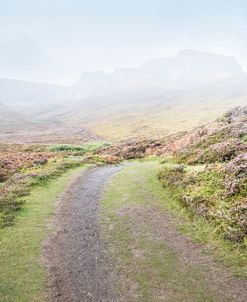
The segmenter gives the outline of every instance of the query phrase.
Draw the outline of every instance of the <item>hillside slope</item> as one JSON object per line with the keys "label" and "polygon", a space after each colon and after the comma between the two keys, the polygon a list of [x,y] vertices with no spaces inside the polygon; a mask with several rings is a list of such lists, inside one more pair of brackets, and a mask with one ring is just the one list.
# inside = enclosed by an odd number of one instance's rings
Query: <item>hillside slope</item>
{"label": "hillside slope", "polygon": [[34,126],[31,122],[26,120],[22,115],[17,113],[13,110],[12,110],[7,106],[3,104],[0,103],[0,130],[3,131],[7,131],[13,129],[17,129],[21,127],[25,128],[29,128]]}
{"label": "hillside slope", "polygon": [[0,78],[0,102],[6,105],[16,111],[20,113],[30,117],[34,117],[39,114],[46,113],[44,112],[50,111],[55,108],[59,108],[64,100],[65,102],[67,88],[62,86],[55,85],[49,84],[38,83],[7,79]]}
{"label": "hillside slope", "polygon": [[179,53],[175,58],[166,58],[150,61],[137,68],[121,68],[108,75],[103,72],[85,73],[70,90],[70,95],[73,100],[69,106],[62,110],[51,113],[50,118],[56,117],[64,123],[70,125],[83,125],[95,133],[107,139],[120,139],[142,137],[158,137],[184,130],[189,130],[194,127],[214,119],[227,110],[238,105],[245,105],[247,98],[247,76],[241,69],[234,58],[196,51],[187,50]]}
{"label": "hillside slope", "polygon": [[194,216],[198,216],[215,225],[215,232],[220,234],[223,238],[242,245],[246,248],[247,238],[247,106],[243,107],[238,107],[230,111],[216,121],[192,131],[173,143],[170,149],[173,153],[172,161],[181,165],[168,166],[160,173],[159,177],[166,188],[170,188],[171,193],[182,205],[190,210]]}

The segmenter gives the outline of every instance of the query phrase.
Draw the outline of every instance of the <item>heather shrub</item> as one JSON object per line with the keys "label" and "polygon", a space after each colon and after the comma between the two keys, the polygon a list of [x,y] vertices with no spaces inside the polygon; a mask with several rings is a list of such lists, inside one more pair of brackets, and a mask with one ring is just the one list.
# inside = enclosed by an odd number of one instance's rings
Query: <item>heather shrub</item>
{"label": "heather shrub", "polygon": [[241,194],[243,196],[247,196],[247,153],[244,153],[237,156],[232,160],[225,165],[224,169],[226,174],[225,175],[225,181],[226,193],[229,195]]}
{"label": "heather shrub", "polygon": [[[212,164],[205,166],[204,171],[187,169],[183,166],[167,166],[160,172],[158,176],[164,187],[168,189],[171,193],[172,197],[176,199],[183,207],[186,207],[193,216],[199,216],[206,220],[216,224],[216,230],[226,239],[239,243],[243,243],[247,235],[246,231],[247,227],[247,207],[246,198],[242,197],[244,194],[240,188],[235,194],[229,194],[229,189],[228,182],[232,179],[232,175],[239,175],[241,180],[246,179],[245,156],[243,155],[233,159],[233,162],[228,162],[227,171],[224,164]],[[246,188],[242,190],[246,192]],[[240,196],[240,199],[235,197]]]}
{"label": "heather shrub", "polygon": [[180,184],[183,180],[185,173],[185,171],[184,166],[180,165],[177,165],[173,167],[166,167],[161,170],[158,175],[159,180],[161,180],[163,184],[168,185],[172,187],[175,185]]}
{"label": "heather shrub", "polygon": [[[173,153],[173,162],[184,164],[183,171],[176,171],[176,169],[166,167],[159,174],[159,178],[163,185],[170,191],[172,196],[183,206],[187,208],[192,215],[199,216],[208,221],[215,224],[217,232],[227,239],[242,244],[247,241],[247,137],[247,107],[237,107],[226,114],[218,120],[185,135],[190,144],[182,145]],[[203,165],[204,171],[199,171],[192,166],[194,165]]]}

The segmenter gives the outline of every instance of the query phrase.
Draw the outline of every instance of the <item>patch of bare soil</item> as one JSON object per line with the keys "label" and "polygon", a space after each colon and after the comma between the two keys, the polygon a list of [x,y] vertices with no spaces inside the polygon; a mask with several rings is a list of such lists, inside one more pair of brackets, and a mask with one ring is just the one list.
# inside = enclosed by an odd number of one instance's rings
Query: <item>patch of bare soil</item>
{"label": "patch of bare soil", "polygon": [[56,217],[54,222],[55,226],[55,233],[46,241],[44,249],[44,256],[48,271],[48,287],[50,294],[50,300],[57,302],[82,302],[92,301],[96,302],[112,301],[116,301],[116,295],[114,288],[116,277],[112,272],[105,246],[101,238],[98,213],[99,208],[98,203],[104,186],[111,176],[118,172],[121,167],[109,167],[93,168],[88,170],[81,175],[75,181],[63,195],[60,201]]}

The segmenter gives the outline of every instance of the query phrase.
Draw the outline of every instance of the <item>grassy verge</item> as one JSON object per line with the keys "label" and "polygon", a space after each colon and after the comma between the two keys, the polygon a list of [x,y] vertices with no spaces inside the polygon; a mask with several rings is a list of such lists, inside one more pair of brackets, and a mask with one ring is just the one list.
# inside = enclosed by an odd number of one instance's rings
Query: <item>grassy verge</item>
{"label": "grassy verge", "polygon": [[[163,301],[163,292],[171,295],[170,301],[219,301],[216,293],[209,291],[208,284],[209,280],[205,280],[199,269],[188,266],[182,268],[178,256],[162,241],[152,240],[155,236],[146,216],[148,210],[141,212],[137,209],[147,209],[151,206],[159,209],[159,213],[171,213],[179,231],[188,235],[195,241],[203,244],[204,252],[210,254],[224,265],[231,268],[236,275],[246,276],[247,262],[246,254],[236,246],[223,240],[214,230],[214,226],[199,217],[192,216],[189,210],[182,206],[169,190],[163,188],[156,175],[164,167],[157,161],[143,162],[134,162],[113,178],[103,197],[101,215],[104,235],[109,245],[109,250],[118,274],[123,281],[118,291],[124,295],[128,289],[123,287],[129,287],[128,301]],[[139,211],[140,220],[131,214],[132,209]],[[141,225],[141,220],[145,221]]]}
{"label": "grassy verge", "polygon": [[175,214],[181,216],[185,221],[177,227],[183,232],[190,235],[198,242],[205,244],[205,252],[212,254],[218,260],[222,262],[232,270],[235,275],[247,277],[247,267],[246,242],[242,241],[238,242],[231,240],[226,236],[231,232],[236,235],[236,222],[230,219],[229,214],[231,211],[232,203],[225,198],[224,187],[222,184],[223,174],[218,172],[217,169],[211,170],[205,170],[203,166],[188,166],[182,167],[175,164],[165,164],[160,170],[158,176],[163,186],[163,194],[166,206]]}
{"label": "grassy verge", "polygon": [[[157,172],[161,169],[160,164],[156,161],[132,163],[116,176],[113,179],[106,190],[102,203],[101,219],[102,223],[103,233],[108,244],[110,254],[114,262],[114,266],[120,279],[118,291],[122,297],[122,301],[163,301],[165,296],[168,301],[218,301],[217,294],[211,291],[208,286],[209,280],[204,280],[204,277],[200,270],[189,265],[181,265],[179,257],[176,253],[167,246],[165,241],[161,239],[154,239],[157,235],[152,224],[155,219],[153,213],[149,214],[150,209],[155,208],[161,214],[167,212],[167,209],[180,217],[188,218],[187,215],[177,202],[172,199],[168,192],[163,189],[157,178]],[[187,219],[178,227],[191,234],[198,240],[203,240],[204,233],[210,232],[210,229],[198,222],[192,222]]]}
{"label": "grassy verge", "polygon": [[0,188],[0,228],[11,226],[14,222],[16,216],[25,203],[28,196],[36,186],[42,185],[49,181],[62,175],[67,171],[76,167],[83,165],[83,162],[79,160],[74,161],[70,161],[67,159],[59,159],[55,158],[50,160],[44,165],[40,165],[26,169],[22,169],[21,173],[15,173],[12,177],[2,184]]}
{"label": "grassy verge", "polygon": [[4,145],[0,143],[0,228],[4,228],[13,224],[17,213],[22,208],[25,203],[26,195],[27,197],[34,187],[52,179],[60,176],[68,170],[82,165],[86,163],[99,165],[107,163],[111,163],[111,158],[106,156],[105,157],[94,154],[97,150],[104,148],[109,145],[109,143],[101,142],[91,142],[80,146],[70,145],[35,146],[29,145]]}
{"label": "grassy verge", "polygon": [[29,301],[36,302],[40,301],[45,302],[46,298],[44,286],[45,276],[45,269],[41,258],[42,248],[42,243],[47,234],[47,224],[49,220],[54,212],[54,203],[57,198],[63,191],[70,181],[72,176],[82,170],[82,167],[71,170],[59,177],[33,189],[30,195],[25,198],[25,206],[19,211],[14,225],[0,230],[0,248],[1,252],[0,263],[0,301],[5,302],[25,302]]}

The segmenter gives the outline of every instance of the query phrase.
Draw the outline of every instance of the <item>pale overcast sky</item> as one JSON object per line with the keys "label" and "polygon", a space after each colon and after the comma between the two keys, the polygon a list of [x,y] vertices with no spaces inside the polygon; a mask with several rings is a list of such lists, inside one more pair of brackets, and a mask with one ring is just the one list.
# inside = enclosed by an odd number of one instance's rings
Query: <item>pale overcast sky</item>
{"label": "pale overcast sky", "polygon": [[236,57],[241,66],[247,71],[247,1],[241,0],[116,0],[0,0],[0,77],[65,84],[70,85],[85,71],[103,70],[110,71],[117,67],[124,66],[135,66],[143,63],[147,60],[160,57],[175,56],[178,51],[185,49],[203,50]]}

